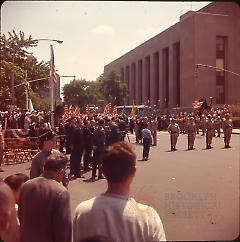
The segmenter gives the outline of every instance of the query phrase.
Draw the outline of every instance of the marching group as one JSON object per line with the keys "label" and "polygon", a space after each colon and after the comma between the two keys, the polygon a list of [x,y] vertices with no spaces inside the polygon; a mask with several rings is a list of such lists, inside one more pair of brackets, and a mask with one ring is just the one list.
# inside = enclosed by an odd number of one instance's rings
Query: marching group
{"label": "marching group", "polygon": [[[40,150],[32,159],[29,178],[23,174],[15,174],[0,181],[0,198],[1,202],[0,209],[0,237],[4,242],[19,241],[23,242],[54,241],[63,242],[97,241],[152,241],[167,240],[160,217],[152,207],[138,203],[129,196],[130,186],[134,178],[136,170],[136,155],[130,142],[124,141],[127,137],[129,141],[128,132],[135,134],[136,143],[143,144],[143,160],[149,159],[150,146],[157,146],[157,131],[166,130],[170,135],[171,151],[175,151],[179,133],[188,134],[188,150],[194,149],[194,141],[197,134],[206,136],[206,149],[212,148],[212,138],[216,135],[220,137],[222,128],[224,135],[225,148],[229,148],[232,129],[232,121],[229,114],[229,110],[220,110],[216,109],[204,114],[200,117],[191,113],[182,113],[170,116],[163,115],[158,117],[154,116],[130,118],[126,116],[113,117],[97,115],[77,117],[61,118],[57,129],[53,130],[40,119],[39,123],[34,124],[31,120],[29,126],[33,125],[31,136],[38,136]],[[86,171],[92,171],[91,180],[106,178],[108,186],[105,193],[79,204],[75,211],[74,220],[71,219],[70,198],[68,187],[69,180],[81,177]],[[66,154],[70,154],[70,175],[67,171],[67,158]],[[56,149],[56,139],[57,135],[59,139],[59,150]]]}

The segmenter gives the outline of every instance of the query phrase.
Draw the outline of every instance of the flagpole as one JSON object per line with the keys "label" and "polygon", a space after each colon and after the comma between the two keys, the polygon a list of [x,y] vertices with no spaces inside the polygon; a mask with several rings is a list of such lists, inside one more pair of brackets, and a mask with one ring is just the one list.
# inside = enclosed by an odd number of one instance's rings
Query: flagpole
{"label": "flagpole", "polygon": [[52,128],[54,128],[54,93],[53,76],[52,72],[53,58],[52,54],[53,52],[53,45],[50,45],[50,96],[51,104],[51,108],[50,123]]}

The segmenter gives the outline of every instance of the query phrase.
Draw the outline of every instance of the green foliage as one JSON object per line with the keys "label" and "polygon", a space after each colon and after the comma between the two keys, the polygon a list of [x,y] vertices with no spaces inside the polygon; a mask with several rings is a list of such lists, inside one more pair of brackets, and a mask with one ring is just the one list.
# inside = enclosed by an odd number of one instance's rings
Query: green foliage
{"label": "green foliage", "polygon": [[[49,67],[48,63],[42,62],[38,63],[36,58],[31,54],[33,53],[27,51],[28,48],[37,46],[37,40],[32,39],[31,34],[29,37],[25,37],[24,33],[20,31],[18,35],[13,29],[12,33],[8,32],[9,37],[4,34],[0,36],[0,98],[1,96],[0,109],[2,110],[6,110],[11,98],[11,81],[13,78],[15,87],[14,90],[14,97],[15,103],[18,107],[23,108],[25,107],[25,98],[25,86],[19,84],[24,84],[27,76],[27,81],[33,80],[41,78],[48,77],[49,73]],[[41,86],[48,86],[48,81],[43,82],[39,82],[31,83],[31,87],[33,91],[37,90]]]}
{"label": "green foliage", "polygon": [[41,98],[38,94],[32,92],[30,95],[31,100],[33,104],[34,110],[37,110],[46,111],[50,110],[51,105],[51,101],[50,98],[43,98],[45,99]]}
{"label": "green foliage", "polygon": [[105,74],[101,75],[98,80],[101,84],[101,89],[103,93],[103,95],[107,102],[110,102],[114,104],[115,105],[121,105],[124,103],[124,99],[126,98],[128,94],[127,85],[121,80],[119,72],[113,71],[107,75]]}
{"label": "green foliage", "polygon": [[87,81],[83,79],[79,80],[76,80],[72,81],[68,84],[65,84],[63,88],[64,103],[68,105],[76,105],[82,108],[88,104],[92,105],[97,103],[97,100],[102,98],[101,92],[100,89],[100,85],[98,82],[94,81]]}

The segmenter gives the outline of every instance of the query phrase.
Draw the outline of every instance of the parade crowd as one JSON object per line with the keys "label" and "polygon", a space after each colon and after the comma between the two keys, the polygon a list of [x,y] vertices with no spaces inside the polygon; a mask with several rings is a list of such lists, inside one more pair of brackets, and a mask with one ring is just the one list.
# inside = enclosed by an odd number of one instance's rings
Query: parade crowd
{"label": "parade crowd", "polygon": [[[150,146],[157,146],[157,131],[168,131],[170,138],[170,150],[175,152],[180,133],[188,136],[188,150],[193,150],[196,135],[206,136],[206,149],[211,149],[214,136],[220,137],[222,132],[224,137],[224,147],[229,149],[233,125],[228,108],[209,110],[200,115],[194,112],[184,112],[168,115],[158,115],[154,113],[147,117],[105,114],[98,113],[75,115],[64,115],[60,117],[56,128],[50,128],[50,113],[33,111],[31,114],[25,111],[1,112],[0,117],[1,126],[5,129],[23,129],[28,130],[28,137],[38,139],[39,145],[39,151],[32,159],[29,178],[22,174],[15,174],[0,182],[0,200],[4,201],[0,207],[0,236],[4,242],[18,241],[25,242],[72,241],[76,242],[85,241],[154,241],[167,240],[160,217],[152,207],[138,203],[129,196],[130,187],[135,175],[136,156],[128,134],[135,134],[135,143],[143,145],[142,160],[149,160]],[[82,177],[87,171],[91,171],[91,180],[107,179],[108,188],[106,192],[87,201],[80,203],[76,209],[73,221],[71,220],[70,207],[70,196],[68,190],[69,181]],[[1,164],[3,159],[4,143],[3,133],[1,130],[1,144],[0,153]],[[70,171],[68,175],[67,168],[68,161],[70,165]],[[56,150],[56,143],[57,138],[59,144]]]}

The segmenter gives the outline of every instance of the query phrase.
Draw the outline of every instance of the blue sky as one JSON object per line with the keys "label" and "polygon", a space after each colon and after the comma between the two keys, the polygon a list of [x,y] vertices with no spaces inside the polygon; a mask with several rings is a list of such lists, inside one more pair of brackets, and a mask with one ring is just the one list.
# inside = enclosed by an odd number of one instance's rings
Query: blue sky
{"label": "blue sky", "polygon": [[[38,59],[38,61],[48,61],[50,57],[50,44],[53,44],[55,56],[55,65],[60,75],[74,75],[78,78],[83,78],[87,80],[94,80],[103,73],[104,66],[167,28],[178,22],[180,15],[190,10],[198,10],[211,2],[141,2],[135,1],[131,2],[121,1],[116,2],[92,1],[85,2],[83,1],[5,1],[1,7],[1,33],[6,33],[13,30],[24,32],[26,36],[31,35],[35,39],[44,38],[64,40],[62,45],[55,42],[41,41],[38,46],[31,50]],[[61,78],[61,86],[69,82],[72,78]]]}

